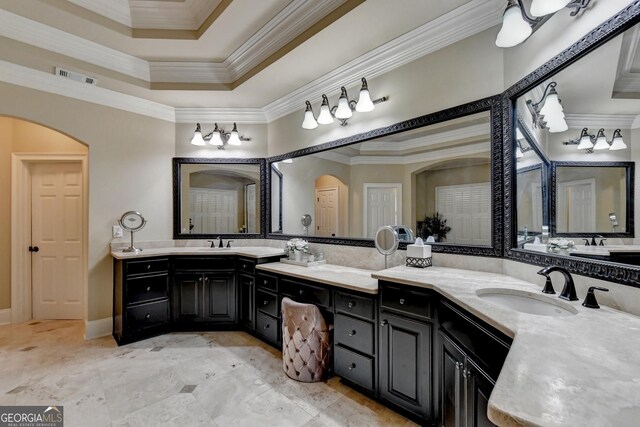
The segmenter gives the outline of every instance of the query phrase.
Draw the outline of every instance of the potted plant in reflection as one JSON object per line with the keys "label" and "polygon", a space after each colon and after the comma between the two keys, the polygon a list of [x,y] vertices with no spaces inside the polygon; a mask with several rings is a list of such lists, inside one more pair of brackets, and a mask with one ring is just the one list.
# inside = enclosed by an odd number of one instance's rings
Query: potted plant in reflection
{"label": "potted plant in reflection", "polygon": [[438,212],[436,212],[431,215],[426,215],[422,223],[422,227],[421,232],[422,238],[425,239],[432,235],[436,242],[440,242],[446,240],[446,235],[451,231],[451,227],[447,225],[447,220]]}

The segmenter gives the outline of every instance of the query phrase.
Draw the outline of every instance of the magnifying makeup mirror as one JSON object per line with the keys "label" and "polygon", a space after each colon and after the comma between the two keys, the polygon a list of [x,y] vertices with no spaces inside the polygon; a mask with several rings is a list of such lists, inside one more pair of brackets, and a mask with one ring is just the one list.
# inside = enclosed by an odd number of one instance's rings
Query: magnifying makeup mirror
{"label": "magnifying makeup mirror", "polygon": [[304,214],[301,219],[301,222],[304,228],[305,234],[306,235],[308,235],[308,228],[312,222],[312,218],[311,215],[307,214]]}
{"label": "magnifying makeup mirror", "polygon": [[399,243],[399,237],[393,226],[382,226],[376,232],[374,240],[376,249],[383,255],[385,256],[385,269],[388,268],[387,257],[392,254],[397,250]]}

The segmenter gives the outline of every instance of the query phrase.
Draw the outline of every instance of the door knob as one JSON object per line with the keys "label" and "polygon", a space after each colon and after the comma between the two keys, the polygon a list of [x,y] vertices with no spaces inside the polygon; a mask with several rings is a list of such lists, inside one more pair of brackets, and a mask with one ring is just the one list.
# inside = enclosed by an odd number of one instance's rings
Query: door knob
{"label": "door knob", "polygon": [[348,308],[353,308],[355,306],[355,302],[349,302],[348,304]]}
{"label": "door knob", "polygon": [[387,325],[388,323],[388,321],[386,320],[382,320],[380,323],[381,326],[383,327]]}

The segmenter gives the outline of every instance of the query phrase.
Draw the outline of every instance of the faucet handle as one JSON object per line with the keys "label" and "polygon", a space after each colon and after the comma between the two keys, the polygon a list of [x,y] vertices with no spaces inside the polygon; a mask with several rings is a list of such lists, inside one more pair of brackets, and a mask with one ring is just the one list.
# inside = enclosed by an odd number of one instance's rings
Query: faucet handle
{"label": "faucet handle", "polygon": [[608,239],[605,238],[601,238],[599,245],[600,246],[604,246],[604,241]]}
{"label": "faucet handle", "polygon": [[597,302],[594,291],[597,290],[605,292],[609,292],[609,289],[601,287],[597,287],[593,286],[588,288],[588,291],[584,301],[582,304],[584,307],[597,309],[601,307],[599,305]]}
{"label": "faucet handle", "polygon": [[228,248],[232,248],[231,247],[230,243],[234,241],[235,240],[228,240],[227,243],[226,247]]}
{"label": "faucet handle", "polygon": [[215,241],[213,240],[207,240],[207,242],[211,243],[211,247],[210,245],[211,248],[215,247]]}

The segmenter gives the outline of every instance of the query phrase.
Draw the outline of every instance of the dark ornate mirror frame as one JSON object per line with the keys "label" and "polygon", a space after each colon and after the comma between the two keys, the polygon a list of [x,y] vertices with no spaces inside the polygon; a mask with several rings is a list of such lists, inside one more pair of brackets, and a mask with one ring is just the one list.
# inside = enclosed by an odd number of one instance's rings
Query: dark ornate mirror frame
{"label": "dark ornate mirror frame", "polygon": [[[265,185],[267,176],[265,159],[259,158],[235,159],[201,158],[172,158],[173,180],[173,239],[214,239],[220,237],[225,239],[232,238],[264,238],[266,227],[265,205],[266,197],[266,189]],[[182,164],[254,164],[259,165],[260,175],[260,183],[259,187],[260,197],[260,233],[239,233],[217,234],[184,234],[180,233],[181,227],[181,201],[180,192],[181,184],[180,169]]]}
{"label": "dark ornate mirror frame", "polygon": [[[550,181],[551,193],[550,200],[550,231],[552,235],[571,237],[591,237],[595,235],[600,235],[604,237],[629,238],[633,238],[635,234],[634,229],[634,189],[635,185],[634,172],[635,162],[586,162],[552,161],[551,166],[551,176]],[[557,193],[556,188],[558,167],[589,167],[608,168],[610,167],[625,168],[626,193],[625,226],[626,232],[615,233],[611,232],[573,233],[557,233],[556,215]]]}
{"label": "dark ornate mirror frame", "polygon": [[[274,233],[282,234],[283,229],[282,214],[283,204],[282,200],[283,186],[283,174],[275,167],[272,162],[270,165],[270,171],[276,174],[279,178],[279,186],[278,184],[279,196],[278,222],[279,226],[277,230],[271,232]],[[271,197],[271,187],[268,188],[269,198]],[[268,205],[271,207],[271,204]],[[268,216],[271,218],[271,215]]]}
{"label": "dark ornate mirror frame", "polygon": [[[503,175],[502,126],[503,122],[501,96],[497,95],[404,121],[385,127],[354,135],[318,145],[267,158],[269,169],[273,163],[287,159],[308,155],[335,148],[340,147],[431,125],[485,111],[490,111],[491,141],[491,158],[492,174],[491,178],[492,196],[492,246],[432,245],[432,250],[436,252],[467,255],[501,257],[503,241]],[[273,233],[267,228],[267,238],[287,240],[291,238],[298,237],[306,239],[310,242],[367,247],[374,247],[374,239],[321,237]],[[267,197],[266,221],[270,228],[271,222],[271,196],[269,190]],[[267,175],[266,188],[271,189],[270,174]],[[406,248],[406,243],[400,242],[400,249]]]}
{"label": "dark ornate mirror frame", "polygon": [[549,265],[560,265],[574,273],[636,287],[640,287],[640,268],[627,265],[601,261],[589,261],[572,257],[565,257],[533,252],[515,248],[516,235],[515,194],[516,189],[513,180],[515,176],[514,146],[515,134],[515,103],[517,98],[545,80],[573,63],[616,36],[640,22],[640,0],[636,0],[584,36],[577,42],[507,89],[503,94],[503,117],[504,181],[505,185],[504,202],[504,254],[506,258],[526,263],[544,266]]}

